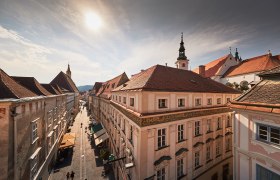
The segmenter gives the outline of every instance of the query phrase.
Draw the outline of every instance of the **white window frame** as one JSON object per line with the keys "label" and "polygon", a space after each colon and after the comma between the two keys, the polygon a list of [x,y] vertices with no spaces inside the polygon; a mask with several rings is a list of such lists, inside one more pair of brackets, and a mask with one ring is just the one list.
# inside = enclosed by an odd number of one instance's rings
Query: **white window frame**
{"label": "white window frame", "polygon": [[156,171],[156,179],[159,180],[165,180],[166,178],[165,179],[166,174],[166,170],[165,167],[162,168]]}
{"label": "white window frame", "polygon": [[200,152],[198,151],[197,150],[194,154],[194,167],[196,168],[200,166]]}
{"label": "white window frame", "polygon": [[129,99],[129,103],[130,107],[134,107],[135,105],[135,98],[134,97],[130,97]]}
{"label": "white window frame", "polygon": [[36,122],[40,119],[38,118],[34,120],[31,122],[31,140],[32,144],[39,138],[38,135],[38,122]]}
{"label": "white window frame", "polygon": [[211,159],[211,147],[212,146],[208,145],[206,147],[206,161],[212,160]]}
{"label": "white window frame", "polygon": [[219,117],[217,119],[217,130],[223,129],[222,128],[222,119],[223,118]]}
{"label": "white window frame", "polygon": [[163,109],[168,108],[168,99],[166,98],[159,98],[158,101],[158,109]]}
{"label": "white window frame", "polygon": [[[207,98],[207,105],[213,105],[213,98]],[[209,100],[211,100],[210,102],[209,104]]]}
{"label": "white window frame", "polygon": [[38,147],[34,153],[30,156],[30,180],[33,180],[38,172],[38,165],[39,157],[39,153],[41,149],[41,147]]}
{"label": "white window frame", "polygon": [[194,131],[194,135],[197,136],[201,135],[201,121],[195,121],[194,124],[194,128],[195,126]]}
{"label": "white window frame", "polygon": [[[195,104],[194,102],[195,107],[203,106],[202,105],[202,98],[195,98]],[[198,100],[198,101],[197,102],[197,100]],[[200,103],[197,103],[198,102]]]}
{"label": "white window frame", "polygon": [[178,132],[177,135],[178,137],[177,138],[178,142],[180,142],[184,140],[184,124],[179,124],[177,127]]}
{"label": "white window frame", "polygon": [[167,138],[167,131],[166,133],[167,129],[165,128],[160,128],[162,129],[158,129],[157,134],[157,143],[158,141],[157,146],[159,150],[161,148],[167,146],[167,140],[166,142]]}
{"label": "white window frame", "polygon": [[222,103],[222,98],[218,97],[217,100],[217,105],[223,104]]}
{"label": "white window frame", "polygon": [[206,132],[211,132],[211,128],[212,130],[211,125],[211,119],[207,119],[206,126]]}
{"label": "white window frame", "polygon": [[177,178],[179,178],[184,175],[184,171],[183,173],[184,167],[184,159],[182,158],[180,159],[178,159],[176,164],[177,166]]}
{"label": "white window frame", "polygon": [[181,108],[186,106],[186,102],[185,98],[178,98],[177,103],[178,101],[177,107]]}
{"label": "white window frame", "polygon": [[[271,129],[274,129],[279,131],[279,135],[280,133],[280,127],[273,126],[260,123],[256,123],[257,127],[256,138],[258,141],[264,142],[270,144],[277,145],[275,146],[280,146],[280,138],[278,139],[279,143],[272,142],[271,139]],[[260,138],[260,126],[263,126],[267,128],[267,132],[266,139]],[[276,139],[275,137],[274,139]]]}

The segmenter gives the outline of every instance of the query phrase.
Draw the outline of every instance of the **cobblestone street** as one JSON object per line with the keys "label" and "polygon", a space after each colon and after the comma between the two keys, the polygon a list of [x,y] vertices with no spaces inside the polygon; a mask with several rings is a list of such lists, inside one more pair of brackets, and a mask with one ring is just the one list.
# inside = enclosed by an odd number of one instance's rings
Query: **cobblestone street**
{"label": "cobblestone street", "polygon": [[[114,180],[113,175],[106,176],[105,178],[101,176],[103,169],[103,164],[101,158],[95,155],[97,151],[91,144],[90,138],[88,136],[88,130],[86,130],[85,127],[88,129],[89,119],[86,108],[79,112],[71,128],[71,133],[76,133],[76,137],[75,146],[73,150],[72,160],[70,154],[66,161],[61,164],[57,164],[49,178],[49,180],[54,180],[67,179],[66,176],[67,172],[71,173],[71,171],[74,171],[75,175],[74,179],[86,180],[100,180],[109,179]],[[83,124],[81,127],[81,123]]]}

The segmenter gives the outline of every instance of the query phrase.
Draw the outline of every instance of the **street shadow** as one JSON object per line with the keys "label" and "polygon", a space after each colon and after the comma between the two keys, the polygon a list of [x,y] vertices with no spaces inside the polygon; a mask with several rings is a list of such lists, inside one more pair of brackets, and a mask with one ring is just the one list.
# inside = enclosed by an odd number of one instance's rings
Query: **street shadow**
{"label": "street shadow", "polygon": [[73,149],[71,148],[67,148],[69,149],[65,149],[59,153],[57,162],[56,163],[54,167],[54,172],[58,172],[59,170],[60,169],[64,167],[71,166],[72,161],[73,157]]}

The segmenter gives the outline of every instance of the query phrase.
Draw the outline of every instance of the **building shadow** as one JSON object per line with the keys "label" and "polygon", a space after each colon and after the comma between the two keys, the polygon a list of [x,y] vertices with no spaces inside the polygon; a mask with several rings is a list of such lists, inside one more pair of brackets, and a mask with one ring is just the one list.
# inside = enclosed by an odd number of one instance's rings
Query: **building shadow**
{"label": "building shadow", "polygon": [[71,166],[72,161],[73,157],[73,148],[66,148],[68,149],[61,150],[59,151],[57,161],[54,167],[54,173],[59,171],[59,169],[69,166]]}

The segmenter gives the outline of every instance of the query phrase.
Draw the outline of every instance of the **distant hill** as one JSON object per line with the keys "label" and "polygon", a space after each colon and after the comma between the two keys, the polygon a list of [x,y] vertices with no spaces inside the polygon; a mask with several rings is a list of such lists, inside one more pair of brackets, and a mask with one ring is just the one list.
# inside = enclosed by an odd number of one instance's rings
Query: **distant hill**
{"label": "distant hill", "polygon": [[80,92],[87,91],[93,88],[93,85],[82,85],[84,86],[79,86],[77,87]]}

